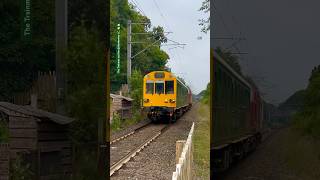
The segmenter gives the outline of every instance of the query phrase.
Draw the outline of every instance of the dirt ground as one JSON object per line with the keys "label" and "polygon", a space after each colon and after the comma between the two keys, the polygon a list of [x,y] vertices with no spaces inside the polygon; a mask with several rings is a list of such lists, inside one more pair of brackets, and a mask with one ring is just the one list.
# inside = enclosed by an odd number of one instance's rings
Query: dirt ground
{"label": "dirt ground", "polygon": [[191,128],[192,122],[196,121],[198,113],[197,112],[198,105],[194,105],[190,111],[188,112],[175,123],[171,125],[171,127],[160,136],[140,153],[134,159],[130,161],[121,169],[110,178],[114,180],[117,179],[126,180],[130,179],[147,180],[166,180],[172,178],[172,174],[175,170],[175,144],[177,140],[185,140]]}
{"label": "dirt ground", "polygon": [[288,168],[285,159],[281,154],[280,150],[283,146],[282,144],[283,136],[287,133],[287,129],[281,129],[279,130],[274,130],[271,135],[264,140],[256,150],[247,157],[233,166],[232,168],[223,174],[213,177],[213,179],[220,180],[301,180],[304,179],[298,176],[298,175]]}

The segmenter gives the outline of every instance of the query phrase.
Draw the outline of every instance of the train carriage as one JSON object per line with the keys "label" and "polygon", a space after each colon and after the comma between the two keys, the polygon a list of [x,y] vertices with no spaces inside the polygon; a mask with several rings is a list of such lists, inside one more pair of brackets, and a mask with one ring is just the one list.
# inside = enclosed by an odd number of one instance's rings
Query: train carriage
{"label": "train carriage", "polygon": [[190,88],[185,85],[182,80],[172,74],[172,73],[164,71],[155,71],[151,72],[144,76],[143,85],[143,108],[147,109],[148,114],[148,118],[154,121],[161,121],[168,120],[175,121],[181,116],[188,110],[189,110],[192,104],[192,94]]}
{"label": "train carriage", "polygon": [[258,90],[253,83],[234,70],[227,62],[218,55],[214,53],[214,80],[213,87],[214,85],[213,106],[213,128],[211,150],[214,171],[220,171],[228,169],[233,160],[241,158],[249,152],[253,150],[260,141],[261,137],[262,105],[262,101]]}

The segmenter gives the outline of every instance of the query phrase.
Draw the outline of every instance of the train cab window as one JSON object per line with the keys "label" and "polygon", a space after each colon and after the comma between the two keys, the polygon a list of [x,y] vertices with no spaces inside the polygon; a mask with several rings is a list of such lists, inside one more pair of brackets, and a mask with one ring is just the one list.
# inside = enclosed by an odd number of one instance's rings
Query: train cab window
{"label": "train cab window", "polygon": [[165,81],[165,93],[168,94],[174,94],[174,81]]}
{"label": "train cab window", "polygon": [[146,84],[146,94],[154,94],[154,82],[152,81],[147,81]]}
{"label": "train cab window", "polygon": [[158,94],[164,94],[164,82],[162,81],[157,81],[155,84],[155,93]]}

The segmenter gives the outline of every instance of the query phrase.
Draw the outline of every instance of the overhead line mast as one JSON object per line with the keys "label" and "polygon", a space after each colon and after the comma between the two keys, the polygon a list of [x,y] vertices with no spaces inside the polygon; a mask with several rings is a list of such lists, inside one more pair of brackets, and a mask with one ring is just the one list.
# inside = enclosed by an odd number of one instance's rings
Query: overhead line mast
{"label": "overhead line mast", "polygon": [[[128,20],[127,25],[127,79],[128,89],[130,92],[130,80],[132,72],[132,59],[133,59],[137,56],[145,51],[151,47],[156,46],[154,45],[164,39],[162,38],[161,38],[153,42],[143,49],[136,53],[137,54],[132,55],[132,44],[146,44],[150,42],[138,41],[136,42],[132,41],[132,35],[140,35],[153,34],[151,33],[132,33],[132,25],[148,25],[151,23],[139,22],[133,22],[130,20]],[[174,45],[180,47],[186,45],[186,44],[179,43],[175,41],[168,39],[168,41],[173,42],[172,44],[168,44],[160,45],[161,46],[165,46]],[[173,32],[164,32],[165,35],[172,33]]]}

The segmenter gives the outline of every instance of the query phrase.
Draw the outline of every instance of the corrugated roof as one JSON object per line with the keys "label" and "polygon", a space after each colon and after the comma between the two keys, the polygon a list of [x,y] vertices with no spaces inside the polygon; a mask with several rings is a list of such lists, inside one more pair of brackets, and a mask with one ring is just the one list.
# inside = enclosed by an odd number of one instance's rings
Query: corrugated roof
{"label": "corrugated roof", "polygon": [[54,113],[49,112],[39,109],[30,106],[26,106],[16,105],[11,103],[5,102],[0,102],[0,111],[2,111],[8,114],[9,115],[17,115],[12,112],[15,112],[25,116],[33,116],[39,118],[40,120],[43,119],[48,119],[54,122],[62,125],[71,123],[74,119]]}
{"label": "corrugated roof", "polygon": [[123,95],[110,94],[111,99],[112,98],[115,98],[124,99],[128,101],[133,101],[133,99],[128,97],[122,96]]}

